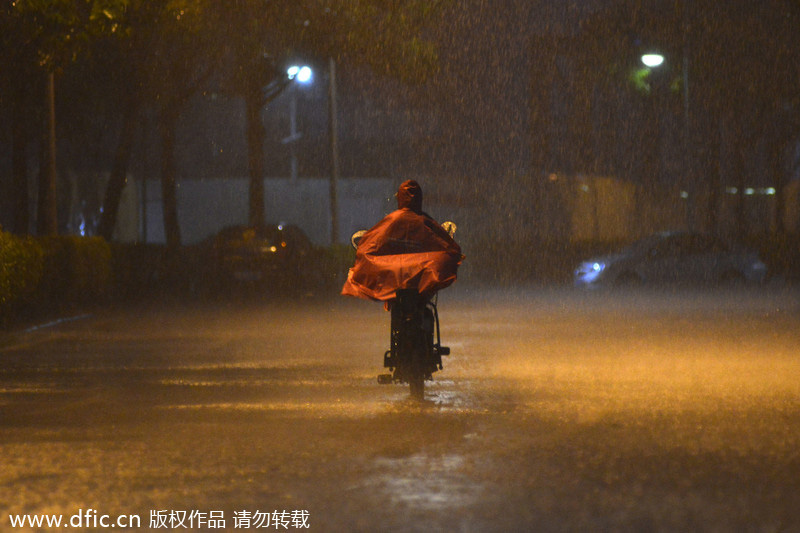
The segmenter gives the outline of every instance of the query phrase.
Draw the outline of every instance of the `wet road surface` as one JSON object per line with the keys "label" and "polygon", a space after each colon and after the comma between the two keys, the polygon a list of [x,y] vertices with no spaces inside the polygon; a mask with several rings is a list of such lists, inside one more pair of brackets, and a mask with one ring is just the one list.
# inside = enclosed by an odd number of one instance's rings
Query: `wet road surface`
{"label": "wet road surface", "polygon": [[201,529],[248,529],[335,531],[800,531],[800,301],[797,288],[779,286],[762,289],[628,293],[587,293],[564,289],[490,290],[451,289],[440,297],[441,340],[453,350],[420,405],[408,399],[408,388],[376,384],[388,338],[388,316],[378,304],[347,300],[152,306],[95,315],[0,337],[0,531],[12,531],[9,516],[28,513],[70,516],[90,508],[110,516],[137,514],[141,524],[129,530],[181,530],[176,519],[193,513]]}

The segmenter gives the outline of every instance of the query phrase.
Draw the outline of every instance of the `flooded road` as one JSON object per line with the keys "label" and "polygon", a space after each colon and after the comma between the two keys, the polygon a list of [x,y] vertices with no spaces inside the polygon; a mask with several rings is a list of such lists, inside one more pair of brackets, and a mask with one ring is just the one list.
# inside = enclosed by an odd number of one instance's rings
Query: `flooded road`
{"label": "flooded road", "polygon": [[692,292],[588,293],[567,289],[475,290],[460,285],[440,295],[442,342],[453,350],[420,404],[409,400],[407,387],[376,384],[388,338],[389,315],[379,305],[346,299],[186,306],[152,306],[85,317],[1,337],[0,347],[0,530],[58,530],[54,527],[11,527],[11,516],[59,515],[75,529],[91,529],[103,515],[132,531],[188,529],[354,531],[800,531],[800,293],[789,287]]}

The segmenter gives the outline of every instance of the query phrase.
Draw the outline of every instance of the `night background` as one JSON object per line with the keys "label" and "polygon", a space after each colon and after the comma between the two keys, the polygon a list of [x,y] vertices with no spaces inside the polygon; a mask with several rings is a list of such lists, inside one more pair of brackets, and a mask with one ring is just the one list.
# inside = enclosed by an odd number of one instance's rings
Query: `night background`
{"label": "night background", "polygon": [[[364,41],[340,48],[337,85],[339,176],[361,178],[420,179],[444,202],[474,209],[482,204],[521,203],[523,220],[533,215],[537,226],[559,224],[540,205],[551,203],[548,178],[606,177],[638,186],[637,193],[658,203],[689,194],[676,225],[688,225],[742,239],[751,234],[797,233],[797,217],[798,61],[795,35],[799,9],[796,2],[583,2],[447,2],[420,17],[418,28],[398,28],[401,38],[416,39],[431,47],[380,58],[381,30],[376,22]],[[279,83],[284,66],[298,62],[314,67],[312,83],[281,86],[260,111],[264,129],[262,175],[268,179],[290,176],[290,147],[280,142],[288,135],[291,93],[295,91],[297,128],[303,136],[294,145],[300,178],[330,177],[328,77],[325,55],[336,45],[335,26],[309,36],[291,30],[258,44],[266,50],[268,66],[234,64],[234,54],[260,35],[233,34],[246,30],[247,2],[229,12],[230,28],[208,29],[209,20],[192,20],[160,31],[186,32],[173,40],[153,38],[160,29],[148,29],[146,16],[153,17],[153,28],[163,23],[155,9],[115,13],[112,6],[100,20],[89,4],[73,13],[55,3],[49,14],[4,8],[4,64],[2,154],[2,227],[20,233],[37,230],[37,184],[46,155],[46,71],[55,70],[56,186],[58,231],[74,234],[77,217],[97,219],[118,148],[126,100],[137,94],[136,118],[127,163],[128,180],[161,179],[163,138],[158,133],[164,108],[174,109],[174,179],[181,180],[245,178],[249,173],[245,105],[232,87],[238,69],[272,68],[277,74],[263,85]],[[639,58],[649,50],[665,55],[665,64],[646,72]],[[147,78],[147,61],[186,83]],[[115,26],[127,25],[131,42],[104,41]],[[301,10],[270,13],[274,24],[284,18],[296,24]],[[747,198],[732,190],[774,191],[774,198]],[[768,203],[765,213],[753,214],[757,203]],[[501,230],[500,221],[486,220],[480,223]],[[314,2],[302,7],[313,21]],[[25,175],[27,202],[19,189]],[[384,40],[394,46],[398,35]]]}
{"label": "night background", "polygon": [[[251,529],[373,532],[800,531],[800,39],[800,0],[688,0],[3,0],[0,4],[0,530]],[[419,389],[384,379],[400,344],[386,306],[339,294],[356,256],[349,237],[395,209],[397,187],[412,178],[424,189],[423,209],[439,221],[454,220],[464,258],[455,281],[420,308],[418,344],[436,342],[437,365]]]}

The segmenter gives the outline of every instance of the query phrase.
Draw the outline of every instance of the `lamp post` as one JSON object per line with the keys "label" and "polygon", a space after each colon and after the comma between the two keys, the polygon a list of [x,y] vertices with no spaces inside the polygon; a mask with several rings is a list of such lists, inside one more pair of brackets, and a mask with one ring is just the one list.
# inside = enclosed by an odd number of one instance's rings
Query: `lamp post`
{"label": "lamp post", "polygon": [[[290,174],[292,183],[298,179],[298,164],[296,150],[296,142],[302,137],[302,133],[297,131],[297,92],[295,87],[290,87],[290,130],[289,135],[282,140],[282,144],[289,145],[291,157],[290,162]],[[305,85],[311,83],[313,72],[310,67],[293,65],[287,69],[288,78],[298,84]]]}
{"label": "lamp post", "polygon": [[329,60],[328,108],[329,121],[328,119],[329,133],[330,157],[331,157],[329,187],[330,211],[331,233],[331,243],[336,245],[338,237],[338,217],[337,184],[339,177],[338,142],[338,121],[337,98],[336,69],[336,61],[332,56]]}
{"label": "lamp post", "polygon": [[[685,183],[687,192],[682,192],[681,197],[687,200],[687,224],[690,230],[694,229],[694,202],[695,200],[694,195],[695,189],[691,179],[692,167],[692,158],[690,152],[689,132],[690,130],[690,114],[689,83],[688,48],[684,44],[681,70],[682,86],[683,114],[682,141],[683,160],[684,166],[683,170]],[[664,56],[659,53],[650,52],[641,55],[640,61],[648,68],[657,68],[663,65],[665,60]]]}

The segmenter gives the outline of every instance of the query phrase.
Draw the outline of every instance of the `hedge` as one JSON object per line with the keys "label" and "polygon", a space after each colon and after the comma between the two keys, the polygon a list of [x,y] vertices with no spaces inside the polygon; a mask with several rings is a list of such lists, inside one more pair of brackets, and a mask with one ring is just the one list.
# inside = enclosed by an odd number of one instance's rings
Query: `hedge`
{"label": "hedge", "polygon": [[[231,292],[214,270],[208,249],[202,246],[187,247],[171,252],[161,245],[154,245],[109,243],[98,237],[57,236],[43,237],[20,237],[0,230],[0,325],[6,325],[54,313],[70,307],[158,295],[193,296],[223,296]],[[291,287],[318,294],[338,292],[354,259],[354,252],[350,246],[317,247],[307,259],[307,268],[303,273],[303,283]]]}
{"label": "hedge", "polygon": [[111,249],[105,241],[98,237],[85,238],[76,236],[20,237],[0,231],[0,323],[8,325],[18,313],[35,312],[36,308],[51,309],[74,304],[98,301],[110,297],[112,286]]}
{"label": "hedge", "polygon": [[112,286],[111,249],[105,240],[99,237],[52,236],[39,238],[44,254],[44,272],[39,291],[41,296],[50,302],[85,302],[104,298],[110,295]]}
{"label": "hedge", "polygon": [[9,233],[0,231],[0,322],[5,323],[14,311],[33,297],[37,291],[43,276],[44,265],[42,247],[37,241],[29,237],[17,237]]}

